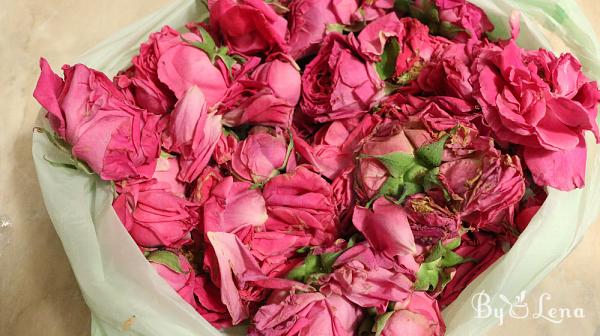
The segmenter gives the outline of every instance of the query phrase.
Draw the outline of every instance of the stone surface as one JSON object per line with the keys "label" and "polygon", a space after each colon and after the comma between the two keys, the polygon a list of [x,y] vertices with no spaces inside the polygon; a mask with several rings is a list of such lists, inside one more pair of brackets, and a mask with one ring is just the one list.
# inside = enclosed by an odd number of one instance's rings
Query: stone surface
{"label": "stone surface", "polygon": [[[0,138],[0,335],[90,335],[89,312],[85,305],[59,240],[44,209],[31,158],[31,129],[39,108],[31,95],[38,73],[38,58],[43,55],[56,67],[61,64],[70,62],[77,56],[128,24],[170,2],[166,0],[91,1],[55,0],[38,1],[32,0],[11,1],[0,0],[0,93],[2,129]],[[587,317],[582,320],[567,320],[559,325],[541,319],[511,320],[491,331],[490,335],[560,335],[565,333],[580,335],[600,335],[600,282],[597,277],[600,272],[600,225],[594,225],[574,252],[529,295],[527,301],[530,307],[536,307],[541,293],[548,292],[553,296],[546,307],[582,307]],[[595,0],[580,0],[590,18],[600,17],[600,9]],[[600,31],[600,24],[595,24],[596,32]]]}

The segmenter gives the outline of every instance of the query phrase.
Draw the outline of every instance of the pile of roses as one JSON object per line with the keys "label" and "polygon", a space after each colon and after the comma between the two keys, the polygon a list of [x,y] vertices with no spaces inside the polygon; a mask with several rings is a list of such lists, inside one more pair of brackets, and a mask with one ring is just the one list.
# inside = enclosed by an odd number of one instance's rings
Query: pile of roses
{"label": "pile of roses", "polygon": [[113,78],[80,64],[63,67],[63,79],[54,73],[45,59],[41,59],[41,74],[34,96],[46,110],[52,132],[43,130],[58,147],[72,155],[68,162],[49,161],[54,164],[98,174],[102,180],[112,181],[117,195],[113,206],[128,232],[160,276],[207,320],[219,329],[247,322],[250,335],[442,335],[446,331],[440,312],[475,278],[509,249],[546,199],[545,186],[567,191],[584,186],[587,129],[600,139],[595,119],[600,95],[596,84],[582,73],[580,63],[570,54],[556,56],[546,50],[526,51],[515,43],[519,29],[517,17],[512,20],[512,37],[504,41],[489,38],[493,26],[481,9],[463,0],[236,0],[211,0],[209,21],[188,24],[184,33],[167,26],[150,35],[128,67]]}

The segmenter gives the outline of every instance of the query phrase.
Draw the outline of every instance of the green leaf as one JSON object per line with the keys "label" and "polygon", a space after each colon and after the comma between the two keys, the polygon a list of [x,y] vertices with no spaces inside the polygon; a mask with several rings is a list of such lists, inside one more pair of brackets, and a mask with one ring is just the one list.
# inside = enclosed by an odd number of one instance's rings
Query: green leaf
{"label": "green leaf", "polygon": [[389,319],[393,314],[395,312],[391,311],[377,317],[374,327],[375,329],[375,336],[380,336],[384,329]]}
{"label": "green leaf", "polygon": [[237,55],[228,55],[228,48],[224,46],[218,48],[212,36],[202,27],[198,27],[202,40],[202,42],[186,40],[183,36],[181,38],[183,41],[205,52],[213,65],[219,58],[228,69],[230,76],[232,75],[232,67],[244,57]]}
{"label": "green leaf", "polygon": [[437,167],[441,164],[442,156],[446,141],[449,139],[449,135],[447,134],[437,141],[433,143],[423,146],[419,148],[415,151],[415,156],[417,157],[427,165],[431,167]]}
{"label": "green leaf", "polygon": [[157,250],[152,252],[146,257],[149,261],[163,265],[175,272],[180,273],[184,272],[181,267],[178,255],[172,252],[165,250]]}
{"label": "green leaf", "polygon": [[376,63],[375,66],[377,72],[382,80],[386,80],[390,78],[394,73],[396,68],[396,60],[398,56],[400,50],[400,46],[397,38],[393,37],[389,38],[384,48],[383,53],[381,56],[381,61]]}
{"label": "green leaf", "polygon": [[448,250],[442,259],[441,267],[445,268],[452,267],[460,264],[463,263],[464,259],[463,257],[452,251]]}
{"label": "green leaf", "polygon": [[343,33],[345,29],[345,26],[342,24],[335,23],[331,23],[326,25],[326,32],[332,32]]}
{"label": "green leaf", "polygon": [[325,273],[331,273],[333,269],[333,265],[334,265],[338,257],[351,248],[356,245],[356,240],[360,237],[355,233],[348,241],[345,248],[337,252],[323,253],[325,254],[320,255],[321,262],[322,268]]}
{"label": "green leaf", "polygon": [[397,197],[396,203],[398,204],[402,204],[408,196],[410,196],[419,193],[423,191],[423,188],[418,184],[411,182],[405,182],[402,193],[398,196]]}
{"label": "green leaf", "polygon": [[306,282],[310,276],[315,273],[320,273],[321,269],[320,260],[319,256],[310,254],[305,257],[304,263],[296,267],[289,272],[287,276],[288,279],[294,280],[302,282]]}
{"label": "green leaf", "polygon": [[439,31],[440,35],[441,35],[448,38],[454,38],[457,34],[461,32],[465,32],[470,35],[470,32],[458,26],[446,21],[442,21],[440,25]]}

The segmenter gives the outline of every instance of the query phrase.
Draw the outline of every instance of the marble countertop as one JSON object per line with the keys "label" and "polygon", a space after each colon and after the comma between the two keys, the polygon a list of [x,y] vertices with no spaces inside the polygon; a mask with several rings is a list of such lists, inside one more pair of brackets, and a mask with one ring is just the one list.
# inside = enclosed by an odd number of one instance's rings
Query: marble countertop
{"label": "marble countertop", "polygon": [[[31,96],[38,74],[38,58],[43,55],[54,65],[69,63],[77,56],[127,25],[169,3],[168,0],[89,1],[63,0],[0,1],[0,96],[1,108],[0,158],[0,335],[90,335],[90,317],[64,252],[43,205],[31,158],[31,131],[39,107]],[[530,294],[526,300],[530,307],[537,307],[542,293],[548,293],[553,297],[545,302],[545,309],[553,307],[582,308],[585,313],[585,319],[571,319],[555,324],[543,319],[509,319],[502,325],[493,329],[489,335],[561,335],[565,333],[579,335],[600,335],[600,243],[600,222],[590,229],[577,249]],[[600,33],[600,5],[597,0],[579,0],[587,15],[595,22],[594,30]]]}

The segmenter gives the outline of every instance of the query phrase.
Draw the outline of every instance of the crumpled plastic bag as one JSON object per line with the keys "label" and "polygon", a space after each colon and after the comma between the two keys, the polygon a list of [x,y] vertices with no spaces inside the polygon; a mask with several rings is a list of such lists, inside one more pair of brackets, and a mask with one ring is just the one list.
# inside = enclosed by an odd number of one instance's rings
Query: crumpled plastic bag
{"label": "crumpled plastic bag", "polygon": [[[96,177],[72,170],[54,167],[45,160],[45,156],[60,161],[61,152],[54,147],[43,134],[34,133],[32,150],[38,178],[47,209],[69,259],[85,300],[92,313],[92,336],[125,335],[245,335],[243,327],[222,332],[213,328],[160,277],[145,259],[112,209],[113,192],[110,185]],[[600,148],[588,134],[588,155],[586,185],[585,189],[566,192],[550,189],[547,200],[511,250],[466,288],[456,301],[443,311],[448,335],[479,335],[498,322],[498,318],[477,319],[471,303],[472,296],[484,290],[491,298],[490,307],[506,311],[508,304],[500,299],[499,294],[513,299],[523,290],[529,291],[537,284],[569,254],[581,239],[587,228],[596,221],[600,213],[600,208],[597,203],[600,198]],[[484,9],[497,27],[496,34],[508,37],[508,20],[513,10],[521,11],[521,34],[518,41],[521,46],[530,49],[541,47],[553,49],[553,40],[547,38],[547,31],[554,33],[555,40],[567,46],[581,60],[587,74],[594,79],[600,79],[600,46],[589,23],[574,0],[471,0]],[[180,29],[187,22],[207,17],[206,9],[198,2],[191,0],[179,0],[148,17],[131,25],[75,60],[112,75],[128,65],[132,57],[149,34],[167,24]],[[44,118],[40,117],[40,123],[47,125]]]}

